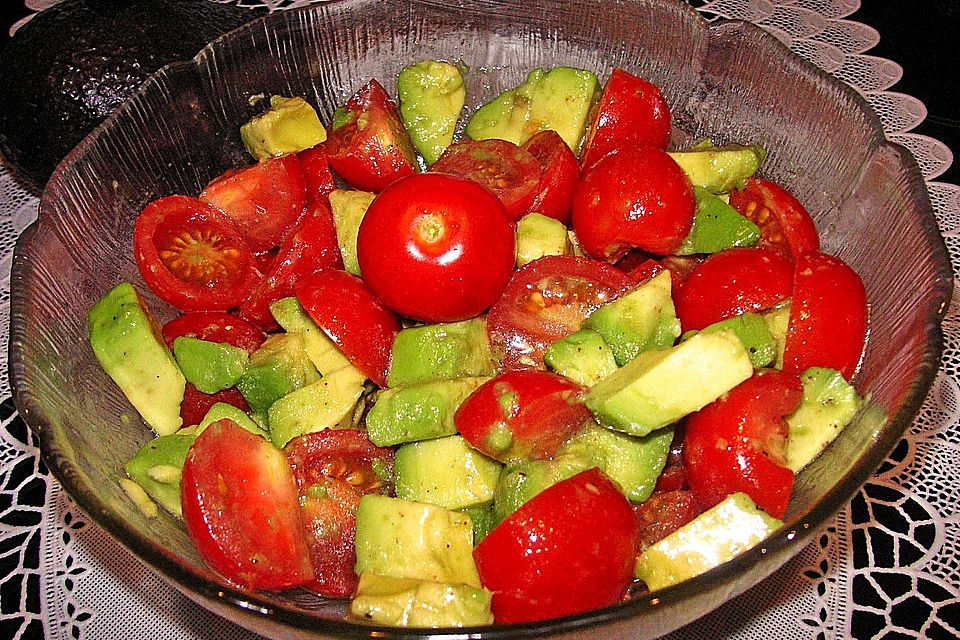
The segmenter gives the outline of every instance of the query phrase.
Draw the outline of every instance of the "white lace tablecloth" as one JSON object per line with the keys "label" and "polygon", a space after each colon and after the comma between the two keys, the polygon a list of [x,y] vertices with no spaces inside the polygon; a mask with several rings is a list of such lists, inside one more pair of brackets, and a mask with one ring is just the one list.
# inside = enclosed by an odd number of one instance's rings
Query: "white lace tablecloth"
{"label": "white lace tablecloth", "polygon": [[[944,322],[945,350],[941,371],[918,419],[886,463],[831,524],[821,538],[766,581],[710,615],[671,636],[676,639],[759,638],[960,638],[960,352],[960,307],[953,303]],[[4,621],[17,639],[42,631],[47,638],[59,640],[140,638],[165,639],[253,638],[251,634],[204,611],[157,578],[77,510],[40,462],[34,440],[16,416],[6,376],[0,376],[0,541],[5,569],[19,567],[2,585]],[[943,234],[952,253],[960,247],[960,187],[933,181],[953,162],[950,150],[939,141],[909,132],[927,117],[923,103],[908,95],[884,91],[899,80],[903,70],[892,61],[864,54],[880,41],[876,30],[844,18],[859,8],[859,0],[714,0],[699,8],[708,17],[747,19],[771,31],[789,47],[858,90],[879,113],[889,138],[911,150],[922,168]],[[35,218],[38,203],[0,166],[0,318],[0,344],[8,344],[9,270],[15,237]],[[261,0],[273,10],[306,3],[278,0]],[[50,2],[27,0],[27,6],[37,10]]]}

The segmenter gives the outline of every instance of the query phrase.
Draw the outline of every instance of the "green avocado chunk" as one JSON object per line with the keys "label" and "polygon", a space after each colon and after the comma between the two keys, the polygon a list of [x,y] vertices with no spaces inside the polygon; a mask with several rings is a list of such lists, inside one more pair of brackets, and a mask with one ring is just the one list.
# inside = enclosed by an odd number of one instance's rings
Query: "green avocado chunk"
{"label": "green avocado chunk", "polygon": [[516,265],[520,267],[539,258],[549,255],[569,255],[573,252],[566,226],[558,220],[534,212],[526,215],[517,222],[516,229]]}
{"label": "green avocado chunk", "polygon": [[388,386],[392,387],[445,379],[453,379],[465,376],[492,376],[497,369],[488,342],[485,317],[478,317],[464,321],[420,326],[401,330],[396,337],[392,349],[391,367],[388,376]]}
{"label": "green avocado chunk", "polygon": [[327,138],[327,134],[314,108],[301,97],[290,98],[276,95],[270,97],[269,110],[245,123],[240,129],[241,138],[251,155],[258,160],[294,154],[324,142]]}
{"label": "green avocado chunk", "polygon": [[92,350],[104,371],[111,377],[144,420],[158,435],[171,434],[181,427],[180,408],[184,393],[186,381],[173,356],[161,337],[159,326],[138,292],[128,283],[120,283],[90,308],[87,318],[88,334]]}
{"label": "green avocado chunk", "polygon": [[770,365],[775,359],[777,355],[777,341],[771,334],[764,316],[750,312],[746,313],[712,324],[699,331],[689,331],[682,336],[682,340],[686,340],[698,333],[707,334],[718,331],[727,330],[733,331],[743,344],[747,351],[752,364],[757,369]]}
{"label": "green avocado chunk", "polygon": [[646,350],[671,346],[680,334],[680,323],[677,317],[671,295],[671,274],[665,270],[627,294],[602,306],[587,318],[583,326],[599,333],[612,350],[616,363],[622,367]]}
{"label": "green avocado chunk", "polygon": [[493,504],[483,506],[463,508],[458,510],[462,514],[469,516],[473,524],[473,540],[475,546],[487,536],[496,524],[493,517]]}
{"label": "green avocado chunk", "polygon": [[618,369],[613,352],[602,336],[598,332],[591,329],[582,329],[559,340],[548,347],[544,353],[544,361],[548,368],[584,386],[592,386]]}
{"label": "green avocado chunk", "polygon": [[754,373],[746,348],[730,329],[707,334],[699,334],[669,349],[656,349],[643,352],[633,360],[591,388],[583,400],[601,424],[637,436],[643,436],[652,431],[668,425],[712,402]]}
{"label": "green avocado chunk", "polygon": [[357,255],[357,241],[360,225],[367,210],[375,198],[376,194],[364,191],[335,189],[328,195],[339,247],[345,270],[355,275],[361,275]]}
{"label": "green avocado chunk", "polygon": [[716,194],[725,193],[743,185],[744,181],[755,173],[766,156],[766,152],[761,146],[751,145],[728,144],[723,146],[701,145],[689,150],[667,152],[684,171],[694,186],[702,187]]}
{"label": "green avocado chunk", "polygon": [[389,626],[427,628],[474,626],[492,624],[491,600],[492,594],[488,590],[463,584],[454,584],[385,576],[365,572],[360,575],[357,589],[350,604],[350,616],[365,621]]}
{"label": "green avocado chunk", "polygon": [[729,560],[759,543],[782,525],[781,521],[766,514],[756,506],[752,499],[744,492],[731,495],[690,522],[644,550],[638,557],[635,568],[635,576],[645,582],[650,591],[655,591],[701,574]]}
{"label": "green avocado chunk", "polygon": [[128,476],[146,491],[149,496],[174,516],[181,518],[180,477],[188,451],[195,439],[196,435],[181,435],[176,433],[160,436],[146,443],[130,461],[126,463],[124,468]]}
{"label": "green avocado chunk", "polygon": [[691,230],[678,249],[675,255],[687,255],[705,253],[715,253],[727,248],[753,246],[760,240],[760,231],[756,224],[740,214],[737,210],[703,187],[695,186],[694,190],[697,204],[696,211]]}
{"label": "green avocado chunk", "polygon": [[568,67],[556,67],[547,72],[540,68],[530,71],[524,83],[513,89],[506,91],[476,111],[467,123],[466,134],[473,140],[493,138],[503,139],[520,145],[541,130],[555,130],[572,150],[577,153],[585,130],[589,113],[600,86],[595,74],[590,71]]}
{"label": "green avocado chunk", "polygon": [[551,460],[532,460],[508,464],[502,471],[494,492],[492,516],[495,526],[525,503],[547,488],[590,467],[587,461],[574,456],[563,458],[557,457]]}
{"label": "green avocado chunk", "polygon": [[378,392],[375,403],[366,416],[368,436],[373,443],[382,447],[453,435],[457,433],[453,415],[465,399],[490,377],[463,377],[450,380],[442,380],[390,388]]}
{"label": "green avocado chunk", "polygon": [[807,370],[800,376],[803,384],[803,399],[793,414],[786,418],[789,425],[786,453],[787,467],[795,472],[799,472],[839,435],[840,431],[853,419],[860,407],[860,399],[854,387],[847,382],[837,370],[815,367]]}
{"label": "green avocado chunk", "polygon": [[211,407],[193,432],[193,436],[198,436],[211,424],[223,419],[230,419],[242,428],[266,439],[269,439],[269,434],[263,429],[246,413],[242,410],[230,404],[218,402],[211,406]]}
{"label": "green avocado chunk", "polygon": [[356,573],[360,575],[366,572],[394,577],[482,587],[473,557],[473,526],[469,516],[434,505],[409,501],[375,494],[366,494],[361,499],[356,514]]}
{"label": "green avocado chunk", "polygon": [[352,425],[353,411],[364,390],[365,374],[351,364],[314,382],[293,391],[279,399],[270,406],[268,412],[268,421],[271,439],[276,446],[281,448],[294,438],[303,434],[331,428],[348,427]]}
{"label": "green avocado chunk", "polygon": [[403,499],[433,504],[454,510],[490,504],[494,491],[502,467],[500,463],[471,448],[460,435],[406,444],[397,449],[394,461],[396,496]]}
{"label": "green avocado chunk", "polygon": [[247,401],[253,413],[264,414],[276,400],[319,379],[320,375],[306,354],[304,338],[298,333],[282,333],[270,336],[251,357],[246,371],[236,385]]}
{"label": "green avocado chunk", "polygon": [[227,343],[211,342],[188,336],[180,336],[174,340],[173,351],[178,364],[186,379],[203,393],[210,394],[233,387],[245,373],[249,358],[247,351]]}
{"label": "green avocado chunk", "polygon": [[350,364],[349,359],[341,352],[337,346],[316,324],[310,317],[295,297],[287,297],[270,303],[269,308],[272,315],[285,331],[298,334],[302,337],[306,354],[321,375],[327,375]]}
{"label": "green avocado chunk", "polygon": [[397,84],[401,118],[414,145],[428,166],[435,162],[452,141],[456,124],[465,102],[466,93],[462,75],[456,66],[441,61],[427,60],[405,67],[399,74]]}
{"label": "green avocado chunk", "polygon": [[791,301],[787,302],[776,308],[768,311],[762,314],[765,323],[769,332],[775,341],[776,345],[776,355],[774,365],[775,369],[783,369],[783,360],[786,336],[788,326],[791,307]]}

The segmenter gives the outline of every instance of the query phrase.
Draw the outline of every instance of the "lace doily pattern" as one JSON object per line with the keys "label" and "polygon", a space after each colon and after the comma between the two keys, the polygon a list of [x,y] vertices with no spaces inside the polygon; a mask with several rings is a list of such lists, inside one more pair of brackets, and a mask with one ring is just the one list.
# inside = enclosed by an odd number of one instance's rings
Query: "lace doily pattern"
{"label": "lace doily pattern", "polygon": [[[773,576],[716,612],[670,636],[675,639],[768,637],[789,638],[960,638],[960,439],[960,306],[953,303],[944,322],[946,348],[941,372],[913,427],[870,482],[811,545]],[[0,376],[0,479],[0,556],[3,560],[2,606],[3,636],[67,639],[130,637],[173,638],[254,637],[199,608],[156,578],[78,512],[40,462],[33,437],[16,415],[6,376]],[[886,91],[903,76],[897,63],[865,54],[880,41],[871,27],[845,19],[859,7],[859,0],[716,0],[692,3],[705,17],[749,20],[768,30],[794,51],[857,89],[877,111],[889,138],[913,152],[928,183],[931,199],[952,256],[960,255],[960,186],[934,182],[952,163],[952,152],[939,141],[910,132],[927,117],[923,103],[908,95]],[[9,316],[9,270],[14,240],[36,216],[37,202],[4,168],[0,170],[0,313]],[[245,6],[262,5],[277,10],[310,4],[308,0],[233,0]],[[39,11],[53,0],[27,0],[27,7]],[[0,323],[0,342],[8,343],[7,322]],[[960,261],[954,260],[954,272],[960,277]]]}

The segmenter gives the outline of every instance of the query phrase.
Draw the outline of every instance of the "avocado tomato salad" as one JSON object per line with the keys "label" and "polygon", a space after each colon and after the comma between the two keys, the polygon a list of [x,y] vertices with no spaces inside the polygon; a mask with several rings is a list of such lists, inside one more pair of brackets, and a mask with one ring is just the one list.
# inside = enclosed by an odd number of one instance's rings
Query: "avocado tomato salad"
{"label": "avocado tomato salad", "polygon": [[198,194],[165,196],[147,204],[136,220],[132,246],[146,287],[181,313],[160,328],[135,286],[122,282],[95,304],[88,316],[90,343],[103,367],[157,435],[127,465],[123,487],[147,515],[158,515],[157,504],[183,521],[199,553],[212,568],[240,587],[273,590],[303,588],[327,597],[350,598],[350,618],[387,625],[438,627],[533,621],[595,609],[693,577],[758,543],[781,525],[796,474],[853,418],[861,403],[851,383],[867,337],[867,303],[862,281],[843,261],[821,252],[816,226],[802,204],[782,186],[756,176],[766,153],[756,144],[699,144],[669,151],[672,116],[658,87],[620,68],[602,86],[592,71],[566,67],[531,71],[523,83],[463,116],[466,94],[460,66],[424,60],[399,73],[397,102],[372,79],[334,113],[329,132],[306,100],[276,96],[240,132],[256,163],[224,173]]}

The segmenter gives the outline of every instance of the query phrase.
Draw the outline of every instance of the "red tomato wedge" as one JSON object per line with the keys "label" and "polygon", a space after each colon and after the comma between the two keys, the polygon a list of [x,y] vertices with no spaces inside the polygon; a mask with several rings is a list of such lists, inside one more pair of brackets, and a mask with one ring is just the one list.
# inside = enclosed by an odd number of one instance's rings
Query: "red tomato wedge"
{"label": "red tomato wedge", "polygon": [[134,228],[134,253],[139,270],[150,289],[159,297],[182,311],[226,310],[238,304],[257,278],[252,252],[232,220],[215,208],[194,198],[176,195],[158,199],[147,205],[137,218]]}
{"label": "red tomato wedge", "polygon": [[762,179],[752,177],[747,179],[744,189],[731,191],[730,204],[744,216],[757,224],[761,232],[761,238],[758,246],[772,249],[794,260],[807,253],[820,251],[820,241],[814,222],[802,204],[790,193],[775,183]]}
{"label": "red tomato wedge", "polygon": [[249,412],[250,408],[246,400],[239,390],[234,387],[211,394],[207,394],[197,390],[195,386],[188,382],[185,387],[184,396],[180,406],[180,414],[183,426],[190,426],[199,424],[214,404],[219,403],[229,404],[240,409],[245,412]]}
{"label": "red tomato wedge", "polygon": [[358,261],[366,283],[385,305],[401,315],[426,322],[447,322],[467,319],[480,314],[497,299],[512,274],[515,261],[515,238],[513,226],[498,200],[485,189],[473,182],[445,174],[418,174],[395,182],[375,199],[364,216],[358,235]]}
{"label": "red tomato wedge", "polygon": [[467,140],[451,144],[430,168],[432,173],[443,173],[464,178],[482,185],[500,200],[511,220],[517,220],[529,211],[540,184],[541,166],[537,159],[527,151],[508,141],[496,139],[478,140]]}
{"label": "red tomato wedge", "polygon": [[584,252],[597,259],[613,263],[622,257],[634,247],[656,255],[672,254],[691,230],[695,210],[695,200],[692,185],[683,171],[669,155],[653,147],[627,147],[604,157],[585,170],[574,196],[572,207],[573,228]]}
{"label": "red tomato wedge", "polygon": [[508,372],[497,376],[477,388],[461,405],[455,414],[454,421],[458,431],[472,446],[488,456],[503,462],[514,462],[552,457],[565,442],[591,420],[592,414],[581,402],[580,397],[585,388],[557,374],[534,370]]}
{"label": "red tomato wedge", "polygon": [[693,270],[673,295],[676,309],[683,330],[700,329],[719,321],[747,312],[760,312],[770,308],[789,297],[793,288],[793,265],[788,258],[770,249],[754,248],[734,248],[714,254]]}
{"label": "red tomato wedge", "polygon": [[350,361],[379,386],[385,387],[393,342],[401,327],[396,317],[373,295],[360,278],[342,271],[326,270],[317,272],[300,280],[295,287],[296,296],[314,321],[337,345]]}
{"label": "red tomato wedge", "polygon": [[309,433],[293,440],[284,448],[299,489],[315,578],[303,587],[329,597],[349,597],[357,587],[358,577],[354,571],[356,561],[355,544],[355,513],[362,495],[370,493],[389,495],[392,490],[393,449],[374,446],[362,431],[343,429]]}
{"label": "red tomato wedge", "polygon": [[608,79],[594,112],[585,139],[581,161],[585,169],[611,151],[625,147],[646,146],[665,149],[670,140],[671,126],[671,117],[668,104],[656,86],[619,68],[615,68]]}
{"label": "red tomato wedge", "polygon": [[244,587],[277,590],[299,586],[313,578],[309,550],[294,477],[284,455],[269,442],[243,429],[231,420],[222,420],[212,424],[199,436],[188,452],[181,479],[182,513],[190,536],[203,559],[227,579]]}
{"label": "red tomato wedge", "polygon": [[674,490],[670,491],[653,493],[645,502],[633,506],[638,528],[638,552],[658,542],[695,518],[701,512],[691,491],[683,490]]}
{"label": "red tomato wedge", "polygon": [[265,341],[266,336],[259,328],[244,320],[225,312],[193,312],[178,316],[167,322],[162,329],[163,339],[171,349],[176,337],[187,336],[211,342],[226,343],[245,350],[251,354]]}
{"label": "red tomato wedge", "polygon": [[213,181],[201,192],[200,199],[218,208],[232,218],[254,252],[266,251],[278,245],[286,231],[302,214],[305,204],[305,193],[300,164],[294,155],[266,160],[242,169],[229,171]]}
{"label": "red tomato wedge", "polygon": [[329,205],[324,201],[317,201],[286,235],[273,261],[263,277],[245,300],[239,305],[239,315],[267,331],[278,327],[269,309],[269,304],[279,299],[294,295],[294,288],[299,280],[320,269],[342,269],[343,265],[337,240],[335,226]]}
{"label": "red tomato wedge", "polygon": [[496,623],[516,623],[568,615],[614,604],[622,598],[632,580],[637,551],[636,522],[629,503],[615,484],[594,468],[553,485],[524,504],[500,523],[475,547],[474,556],[483,586],[493,592],[492,609]]}
{"label": "red tomato wedge", "polygon": [[685,467],[690,488],[702,509],[710,508],[732,493],[742,491],[750,495],[754,502],[771,516],[782,519],[788,503],[794,480],[794,473],[784,466],[788,426],[784,418],[795,410],[802,399],[802,384],[795,374],[773,370],[761,372],[737,386],[726,395],[687,418],[684,445]]}
{"label": "red tomato wedge", "polygon": [[354,188],[377,193],[396,180],[416,172],[417,165],[415,151],[407,133],[402,124],[398,109],[379,82],[372,79],[347,101],[345,105],[334,117],[334,127],[325,143],[330,165],[336,173]]}
{"label": "red tomato wedge", "polygon": [[329,194],[337,187],[329,163],[329,159],[325,144],[318,144],[295,155],[300,163],[305,190],[306,201],[308,208],[322,202],[326,203]]}
{"label": "red tomato wedge", "polygon": [[514,273],[502,296],[490,309],[487,320],[488,332],[495,355],[501,360],[502,370],[544,368],[543,353],[552,343],[578,330],[585,319],[599,307],[631,289],[636,283],[614,267],[585,258],[566,256],[547,256],[526,264]]}
{"label": "red tomato wedge", "polygon": [[537,191],[528,209],[558,220],[568,225],[570,220],[570,209],[580,172],[576,157],[560,136],[553,130],[545,130],[537,133],[523,144],[522,148],[528,152],[540,163],[541,173]]}
{"label": "red tomato wedge", "polygon": [[862,281],[855,271],[838,258],[820,253],[809,253],[797,258],[793,297],[785,342],[783,370],[801,373],[812,366],[837,369],[847,380],[853,375],[860,360],[866,339],[868,310],[866,292]]}

